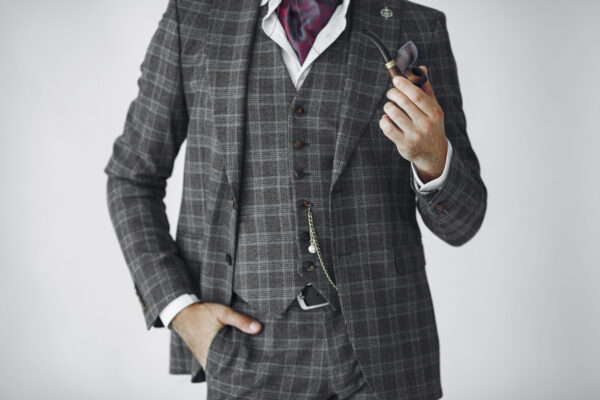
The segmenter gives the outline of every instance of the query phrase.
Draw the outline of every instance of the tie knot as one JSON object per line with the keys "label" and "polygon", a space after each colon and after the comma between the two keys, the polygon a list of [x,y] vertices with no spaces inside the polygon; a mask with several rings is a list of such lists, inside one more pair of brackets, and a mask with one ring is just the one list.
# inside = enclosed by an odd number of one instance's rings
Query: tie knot
{"label": "tie knot", "polygon": [[286,33],[289,43],[296,53],[302,66],[318,34],[327,24],[335,10],[342,0],[283,0],[277,9],[279,19]]}

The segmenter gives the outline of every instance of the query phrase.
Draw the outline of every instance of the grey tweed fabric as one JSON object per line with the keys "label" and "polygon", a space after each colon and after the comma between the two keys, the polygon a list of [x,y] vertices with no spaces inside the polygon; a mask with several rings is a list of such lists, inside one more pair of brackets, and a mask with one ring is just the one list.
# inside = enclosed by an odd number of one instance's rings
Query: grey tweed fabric
{"label": "grey tweed fabric", "polygon": [[346,333],[346,329],[341,310],[328,306],[305,311],[294,301],[282,315],[263,315],[234,293],[231,306],[234,310],[261,320],[264,328],[259,334],[249,335],[230,325],[226,325],[218,331],[209,348],[206,368],[207,400],[226,399],[250,400],[311,399],[321,399],[376,400],[371,388],[366,382]]}
{"label": "grey tweed fabric", "polygon": [[[316,226],[324,237],[323,248],[339,288],[338,299],[353,353],[375,397],[382,399],[436,399],[441,397],[439,346],[433,303],[427,280],[424,253],[416,217],[417,209],[429,229],[443,241],[458,247],[472,238],[483,223],[488,191],[480,177],[480,165],[468,139],[455,61],[452,53],[444,13],[406,0],[351,2],[348,25],[337,46],[343,51],[338,73],[333,72],[325,52],[314,66],[312,81],[300,97],[313,91],[335,93],[339,102],[333,122],[310,109],[315,99],[309,100],[307,119],[291,125],[292,129],[313,124],[312,115],[330,124],[330,138],[335,138],[331,160],[318,167],[319,152],[294,153],[288,140],[289,170],[278,169],[279,179],[265,184],[265,191],[280,185],[289,191],[288,208],[294,225],[285,227],[299,252],[283,265],[265,263],[260,282],[273,282],[268,299],[252,288],[253,273],[246,264],[238,271],[239,232],[253,219],[239,212],[249,198],[244,181],[246,161],[245,142],[252,97],[266,90],[260,83],[248,94],[250,65],[257,30],[259,1],[170,0],[142,64],[138,95],[129,108],[123,132],[115,141],[112,155],[106,167],[108,208],[145,317],[146,329],[163,326],[158,313],[171,301],[183,293],[195,293],[204,301],[230,305],[235,278],[247,280],[237,287],[266,319],[281,315],[297,288],[305,250],[302,234],[306,209],[298,207],[298,192],[315,203]],[[380,36],[389,50],[411,40],[420,48],[420,63],[428,67],[431,82],[444,113],[446,134],[454,149],[449,173],[443,187],[426,195],[415,190],[409,161],[404,160],[378,126],[386,91],[392,86],[376,49],[358,33],[367,27]],[[186,138],[183,195],[175,240],[170,236],[163,198],[178,150]],[[206,381],[206,373],[174,331],[171,335],[170,373],[190,374],[193,382]],[[264,92],[272,107],[294,106],[286,90],[277,96]],[[301,160],[312,162],[304,167],[313,174],[297,181],[290,178]],[[286,137],[279,124],[262,120],[260,128]],[[330,91],[320,84],[330,77],[344,79],[340,96],[335,81]],[[387,6],[394,16],[384,20],[380,11]],[[294,268],[298,274],[283,272],[279,268]]]}
{"label": "grey tweed fabric", "polygon": [[[340,102],[344,87],[348,34],[347,30],[317,58],[299,90],[294,87],[283,60],[279,46],[263,32],[261,24],[257,24],[248,73],[248,99],[244,151],[243,176],[240,187],[239,222],[233,290],[244,299],[265,313],[281,314],[308,281],[336,308],[340,308],[335,289],[326,278],[317,254],[307,251],[310,243],[307,239],[309,228],[307,209],[296,204],[301,198],[311,201],[313,221],[322,255],[330,277],[335,283],[335,272],[332,267],[332,254],[328,199],[333,162]],[[268,8],[263,6],[257,19],[261,21]],[[297,114],[298,107],[302,107],[302,114]]]}

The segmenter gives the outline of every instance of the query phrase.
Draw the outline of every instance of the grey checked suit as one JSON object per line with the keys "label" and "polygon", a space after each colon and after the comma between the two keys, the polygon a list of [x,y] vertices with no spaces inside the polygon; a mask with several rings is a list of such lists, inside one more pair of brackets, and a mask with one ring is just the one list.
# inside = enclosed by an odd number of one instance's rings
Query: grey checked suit
{"label": "grey checked suit", "polygon": [[[142,68],[139,95],[130,106],[123,134],[116,139],[112,156],[105,170],[109,177],[107,191],[110,214],[143,309],[147,328],[162,326],[158,313],[171,301],[183,293],[195,293],[203,301],[230,304],[235,291],[260,317],[272,318],[285,312],[302,286],[309,281],[340,307],[354,352],[369,385],[378,398],[433,399],[441,397],[438,336],[425,267],[425,259],[415,210],[419,211],[427,227],[445,242],[458,246],[472,238],[481,226],[486,211],[487,191],[481,179],[479,163],[467,136],[457,73],[443,12],[407,1],[352,1],[347,30],[318,58],[297,94],[274,47],[263,44],[264,57],[253,58],[259,23],[259,2],[171,0],[149,47]],[[387,90],[392,87],[377,50],[357,32],[366,27],[376,32],[390,50],[412,39],[419,48],[419,64],[428,66],[431,83],[444,113],[446,134],[454,149],[444,187],[428,194],[419,193],[413,185],[410,165],[377,126]],[[187,139],[183,194],[175,241],[170,235],[162,197],[181,143]],[[313,202],[316,229],[328,269],[334,273],[339,293],[329,287],[320,268],[309,273],[303,266],[315,256],[306,252],[306,210],[297,204],[302,198]],[[194,382],[206,381],[206,373],[175,332],[171,332],[170,373],[190,373]],[[300,134],[310,145],[294,150],[293,142]],[[378,11],[387,6],[394,11],[394,17],[384,20]],[[308,114],[298,118],[292,111],[304,103]],[[293,172],[301,167],[310,174],[297,180]],[[217,350],[226,349],[220,330]]]}

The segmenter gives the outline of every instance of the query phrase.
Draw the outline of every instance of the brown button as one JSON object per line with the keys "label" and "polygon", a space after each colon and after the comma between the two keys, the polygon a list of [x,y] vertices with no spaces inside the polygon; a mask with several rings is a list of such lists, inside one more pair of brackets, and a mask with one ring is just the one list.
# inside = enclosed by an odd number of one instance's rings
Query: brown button
{"label": "brown button", "polygon": [[443,215],[447,215],[448,214],[448,210],[440,203],[437,203],[435,206],[435,207],[438,211],[439,212]]}
{"label": "brown button", "polygon": [[298,139],[294,141],[294,148],[298,149],[302,148],[305,144],[303,141]]}
{"label": "brown button", "polygon": [[302,179],[305,175],[304,171],[301,169],[298,169],[294,170],[294,177],[297,179]]}
{"label": "brown button", "polygon": [[308,207],[310,204],[310,202],[304,199],[298,201],[298,205],[302,207]]}
{"label": "brown button", "polygon": [[315,271],[316,267],[315,265],[311,263],[307,263],[305,266],[305,270],[309,272]]}
{"label": "brown button", "polygon": [[304,110],[302,106],[300,106],[296,108],[296,114],[299,115],[303,114],[304,112]]}
{"label": "brown button", "polygon": [[142,309],[144,311],[146,310],[146,306],[145,306],[144,302],[140,296],[138,294],[138,299]]}
{"label": "brown button", "polygon": [[142,298],[139,290],[136,284],[134,284],[134,288],[139,302],[143,311],[146,311],[146,306]]}

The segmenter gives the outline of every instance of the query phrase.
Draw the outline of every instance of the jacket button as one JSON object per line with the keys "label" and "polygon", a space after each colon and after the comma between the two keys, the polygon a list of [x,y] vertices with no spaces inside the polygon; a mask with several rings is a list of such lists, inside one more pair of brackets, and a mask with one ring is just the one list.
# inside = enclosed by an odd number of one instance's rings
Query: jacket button
{"label": "jacket button", "polygon": [[294,177],[297,179],[301,179],[306,175],[303,170],[304,169],[298,169],[294,170]]}
{"label": "jacket button", "polygon": [[235,208],[235,199],[233,198],[232,197],[231,202],[232,208]]}
{"label": "jacket button", "polygon": [[138,299],[140,304],[143,311],[146,311],[146,306],[140,295],[138,295]]}
{"label": "jacket button", "polygon": [[298,205],[301,207],[309,207],[307,206],[311,204],[309,201],[308,201],[304,199],[298,201]]}
{"label": "jacket button", "polygon": [[306,241],[310,239],[310,235],[309,231],[303,231],[302,234],[302,239]]}
{"label": "jacket button", "polygon": [[300,106],[296,108],[296,114],[298,115],[302,115],[304,112],[304,110],[302,106]]}
{"label": "jacket button", "polygon": [[232,258],[230,254],[228,252],[225,256],[225,257],[227,264],[231,266],[232,264]]}
{"label": "jacket button", "polygon": [[307,272],[311,272],[315,270],[316,268],[316,267],[313,263],[309,262],[305,264],[305,269]]}
{"label": "jacket button", "polygon": [[305,144],[302,140],[298,139],[294,141],[294,147],[295,149],[299,149],[303,147]]}

